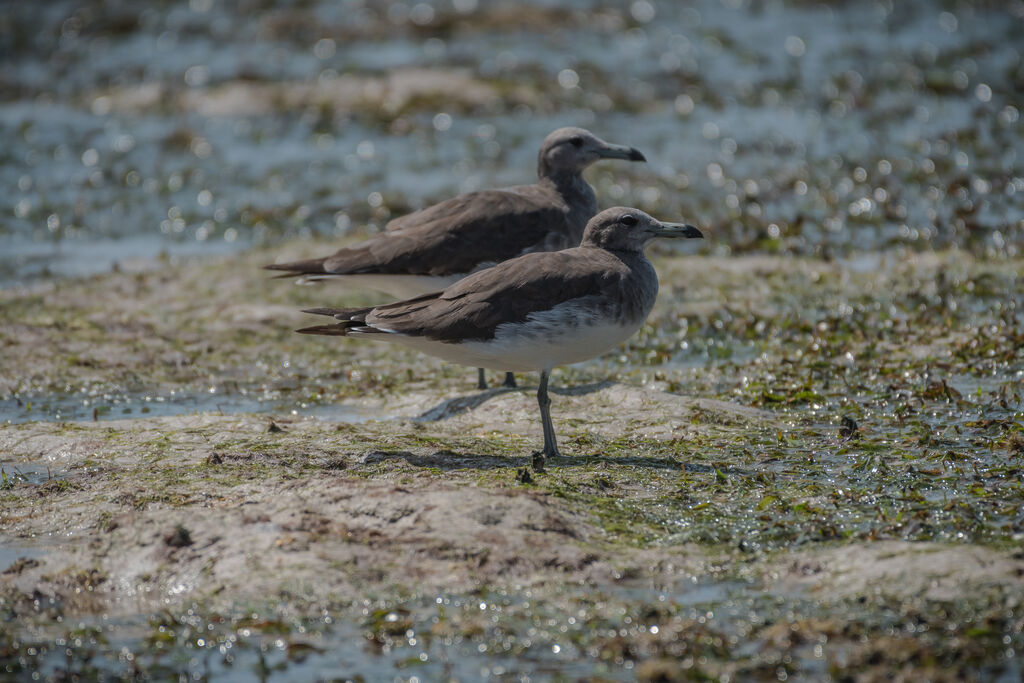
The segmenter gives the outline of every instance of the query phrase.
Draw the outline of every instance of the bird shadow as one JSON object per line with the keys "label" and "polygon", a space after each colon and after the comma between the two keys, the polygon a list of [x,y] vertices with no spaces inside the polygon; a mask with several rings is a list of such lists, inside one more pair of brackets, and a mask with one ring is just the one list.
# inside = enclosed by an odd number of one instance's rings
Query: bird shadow
{"label": "bird shadow", "polygon": [[[361,464],[373,465],[393,460],[400,460],[417,467],[431,468],[447,471],[465,469],[487,470],[514,469],[532,465],[532,455],[520,457],[494,456],[472,453],[460,453],[444,450],[428,454],[418,454],[407,451],[387,451],[376,450],[367,453],[356,460]],[[671,458],[642,456],[607,456],[599,454],[561,456],[547,459],[544,466],[548,469],[563,469],[583,467],[600,463],[611,465],[637,467],[656,470],[677,471],[683,470],[692,473],[709,473],[716,469],[712,466],[694,463],[682,463]]]}
{"label": "bird shadow", "polygon": [[601,381],[567,387],[549,387],[549,392],[559,395],[572,396],[580,396],[587,395],[598,392],[604,389],[614,386],[617,383],[610,380],[605,380]]}
{"label": "bird shadow", "polygon": [[[498,387],[463,396],[453,398],[445,400],[414,418],[413,422],[433,422],[446,420],[461,414],[475,410],[488,401],[502,395],[527,389],[532,389],[532,387]],[[614,385],[614,382],[608,380],[570,387],[549,387],[550,393],[565,396],[582,396],[597,392]]]}
{"label": "bird shadow", "polygon": [[445,400],[414,418],[413,422],[434,422],[449,419],[457,415],[475,410],[486,402],[498,396],[519,390],[515,388],[500,387],[482,391],[477,393]]}

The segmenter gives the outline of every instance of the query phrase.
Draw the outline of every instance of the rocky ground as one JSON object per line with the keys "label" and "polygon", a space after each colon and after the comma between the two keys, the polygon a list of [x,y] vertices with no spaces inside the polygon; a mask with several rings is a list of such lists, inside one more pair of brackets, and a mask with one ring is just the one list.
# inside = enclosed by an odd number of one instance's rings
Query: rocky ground
{"label": "rocky ground", "polygon": [[[474,390],[475,372],[373,344],[293,335],[301,307],[317,300],[364,301],[370,296],[266,280],[256,267],[274,255],[258,251],[229,259],[193,261],[1,293],[13,324],[1,331],[11,421],[0,429],[3,471],[2,655],[7,670],[24,673],[243,672],[316,677],[601,677],[651,680],[796,677],[978,679],[1020,676],[1022,585],[1020,321],[1008,303],[1022,300],[1018,261],[980,262],[963,254],[889,255],[869,271],[849,263],[766,257],[716,258],[654,255],[665,285],[648,326],[616,354],[557,374],[553,411],[564,454],[540,474],[527,467],[540,438],[531,376],[521,376],[522,389]],[[49,393],[80,396],[94,420],[33,420]],[[229,406],[154,417],[160,396],[212,393]],[[295,254],[323,247],[296,243]]]}

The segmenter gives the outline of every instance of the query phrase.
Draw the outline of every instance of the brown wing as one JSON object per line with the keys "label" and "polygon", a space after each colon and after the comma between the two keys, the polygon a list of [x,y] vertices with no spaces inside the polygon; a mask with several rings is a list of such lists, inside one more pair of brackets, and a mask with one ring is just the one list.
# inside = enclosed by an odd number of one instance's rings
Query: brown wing
{"label": "brown wing", "polygon": [[454,284],[443,292],[375,308],[364,315],[366,325],[412,336],[422,336],[440,341],[483,340],[492,339],[498,326],[503,323],[524,321],[530,314],[548,310],[568,301],[599,293],[622,282],[629,275],[629,268],[610,253],[592,248],[575,248],[561,251],[529,254],[476,273]]}
{"label": "brown wing", "polygon": [[[524,185],[495,190],[484,190],[462,194],[414,212],[393,218],[385,225],[385,230],[393,232],[417,228],[423,225],[440,221],[463,221],[472,216],[477,204],[487,205],[502,201],[504,194],[532,197],[543,194],[545,190],[536,185]],[[543,196],[544,201],[551,201],[552,197]]]}
{"label": "brown wing", "polygon": [[483,265],[502,262],[550,242],[551,232],[569,235],[565,206],[554,193],[538,186],[525,186],[520,192],[489,190],[462,195],[402,218],[401,229],[387,231],[352,247],[340,250],[323,262],[323,272],[336,274],[372,273],[443,275],[469,273]]}

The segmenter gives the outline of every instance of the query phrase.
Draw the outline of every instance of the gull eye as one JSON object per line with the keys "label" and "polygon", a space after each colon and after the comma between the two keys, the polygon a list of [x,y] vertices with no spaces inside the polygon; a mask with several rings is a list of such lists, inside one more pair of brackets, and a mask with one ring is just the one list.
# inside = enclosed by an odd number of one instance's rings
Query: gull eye
{"label": "gull eye", "polygon": [[630,214],[626,214],[620,218],[620,223],[630,227],[634,226],[639,222],[636,216]]}
{"label": "gull eye", "polygon": [[574,147],[579,148],[583,146],[583,141],[582,137],[578,136],[573,136],[569,141]]}

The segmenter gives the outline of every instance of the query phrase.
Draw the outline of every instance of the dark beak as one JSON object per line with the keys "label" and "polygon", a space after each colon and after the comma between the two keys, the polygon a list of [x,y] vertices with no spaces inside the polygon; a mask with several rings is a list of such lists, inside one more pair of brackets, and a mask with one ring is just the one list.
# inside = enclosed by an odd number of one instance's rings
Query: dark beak
{"label": "dark beak", "polygon": [[700,230],[691,225],[679,223],[667,223],[661,222],[659,228],[652,231],[654,235],[658,237],[675,238],[687,238],[691,239],[704,237]]}
{"label": "dark beak", "polygon": [[609,144],[597,151],[598,155],[602,158],[622,159],[632,161],[646,161],[645,156],[638,150],[634,148],[620,145],[613,145]]}

